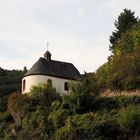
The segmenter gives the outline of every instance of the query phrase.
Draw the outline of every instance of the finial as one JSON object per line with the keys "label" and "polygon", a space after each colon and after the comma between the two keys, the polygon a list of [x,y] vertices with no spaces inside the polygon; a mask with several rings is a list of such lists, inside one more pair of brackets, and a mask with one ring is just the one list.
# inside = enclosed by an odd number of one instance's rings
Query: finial
{"label": "finial", "polygon": [[49,44],[49,42],[47,42],[47,50],[44,55],[45,60],[50,61],[51,59],[51,54],[48,50]]}
{"label": "finial", "polygon": [[48,52],[49,43],[48,41],[47,44],[47,50]]}

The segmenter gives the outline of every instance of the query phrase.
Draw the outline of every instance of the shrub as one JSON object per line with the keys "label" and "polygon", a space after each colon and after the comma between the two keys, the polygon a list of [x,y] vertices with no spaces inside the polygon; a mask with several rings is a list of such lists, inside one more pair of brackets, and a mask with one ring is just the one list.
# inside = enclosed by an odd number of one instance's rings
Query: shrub
{"label": "shrub", "polygon": [[105,110],[103,109],[108,110],[114,109],[118,107],[118,105],[115,99],[114,98],[106,97],[97,97],[95,101],[93,106],[93,110]]}
{"label": "shrub", "polygon": [[96,96],[92,95],[92,92],[88,91],[88,90],[85,84],[81,83],[76,83],[78,84],[74,84],[72,87],[72,89],[70,93],[66,95],[64,95],[62,96],[63,100],[63,105],[65,109],[65,107],[70,109],[72,109],[70,110],[74,113],[78,113],[81,114],[92,111],[92,109],[95,97]]}
{"label": "shrub", "polygon": [[55,91],[57,90],[56,89],[51,87],[46,84],[41,84],[37,86],[34,86],[32,87],[30,93],[28,94],[30,94],[32,99],[38,99],[40,103],[45,104],[43,105],[49,106],[51,105],[53,101],[61,100],[61,97],[59,93]]}
{"label": "shrub", "polygon": [[42,139],[35,131],[30,129],[31,130],[23,130],[19,131],[19,133],[17,135],[17,140],[49,140],[47,139]]}
{"label": "shrub", "polygon": [[138,132],[139,131],[140,133],[140,105],[136,105],[138,106],[129,106],[125,108],[122,109],[119,116],[118,121],[119,125],[120,123],[121,128],[123,128],[130,131],[134,132]]}
{"label": "shrub", "polygon": [[64,126],[65,125],[65,121],[68,116],[70,115],[70,111],[66,109],[60,109],[50,114],[48,117],[49,122],[52,124],[55,129],[57,129]]}
{"label": "shrub", "polygon": [[[118,137],[121,133],[117,124],[113,122],[99,122],[94,124],[94,122],[90,122],[92,123],[86,127],[78,126],[80,127],[73,126],[75,125],[71,126],[74,128],[63,127],[57,130],[56,133],[56,140],[117,140]],[[66,124],[69,125],[73,125],[71,124]],[[72,123],[71,121],[68,123]]]}
{"label": "shrub", "polygon": [[127,96],[117,96],[119,97],[115,97],[115,99],[118,105],[118,107],[123,108],[121,107],[125,107],[131,104],[133,104],[135,99],[134,98],[134,97],[129,96],[131,97]]}
{"label": "shrub", "polygon": [[12,115],[17,125],[20,125],[21,121],[21,120],[29,110],[31,106],[29,106],[30,104],[30,98],[26,95],[21,95],[17,93],[14,93],[10,95],[8,101],[8,110]]}
{"label": "shrub", "polygon": [[0,122],[6,121],[6,122],[10,120],[11,120],[12,116],[11,115],[7,110],[6,112],[2,112],[2,114],[0,111]]}
{"label": "shrub", "polygon": [[7,107],[7,105],[8,97],[6,96],[2,97],[0,97],[0,112],[2,112],[6,111]]}
{"label": "shrub", "polygon": [[129,106],[130,105],[136,105],[140,104],[140,97],[136,96],[130,96],[132,97],[124,96],[117,96],[115,97],[96,97],[95,101],[94,102],[92,107],[92,111],[98,111],[96,110],[100,111],[99,110],[101,111],[105,109],[106,110],[118,109]]}
{"label": "shrub", "polygon": [[[30,115],[25,116],[22,120],[22,129],[26,131],[24,132],[29,132],[29,134],[33,136],[36,135],[40,137],[40,139],[43,139],[44,137],[48,137],[47,132],[48,128],[47,117],[45,110],[44,110],[40,108],[39,108],[37,109],[36,110],[36,111],[30,113]],[[22,134],[24,134],[23,132]]]}

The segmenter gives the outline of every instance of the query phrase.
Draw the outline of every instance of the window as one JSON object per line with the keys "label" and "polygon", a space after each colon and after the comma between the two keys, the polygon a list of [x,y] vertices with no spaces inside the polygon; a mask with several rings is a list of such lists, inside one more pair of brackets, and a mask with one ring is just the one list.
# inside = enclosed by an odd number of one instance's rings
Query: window
{"label": "window", "polygon": [[52,87],[52,80],[50,79],[47,80],[47,85],[51,87]]}
{"label": "window", "polygon": [[26,80],[24,78],[23,83],[23,91],[25,91],[26,87]]}
{"label": "window", "polygon": [[69,91],[69,86],[68,82],[65,82],[64,85],[64,90]]}

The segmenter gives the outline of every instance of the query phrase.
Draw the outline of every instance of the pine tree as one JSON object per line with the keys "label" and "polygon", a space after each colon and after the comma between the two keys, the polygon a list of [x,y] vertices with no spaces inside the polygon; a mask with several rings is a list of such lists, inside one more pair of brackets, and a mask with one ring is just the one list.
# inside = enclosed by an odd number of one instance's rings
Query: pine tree
{"label": "pine tree", "polygon": [[132,10],[124,9],[122,13],[119,14],[121,15],[119,15],[117,20],[115,20],[114,24],[116,28],[116,29],[113,33],[112,31],[112,35],[110,37],[110,49],[113,53],[114,48],[115,50],[116,45],[119,41],[119,38],[120,40],[122,34],[127,32],[127,31],[135,26],[138,21],[138,18],[134,16],[135,12],[130,11]]}

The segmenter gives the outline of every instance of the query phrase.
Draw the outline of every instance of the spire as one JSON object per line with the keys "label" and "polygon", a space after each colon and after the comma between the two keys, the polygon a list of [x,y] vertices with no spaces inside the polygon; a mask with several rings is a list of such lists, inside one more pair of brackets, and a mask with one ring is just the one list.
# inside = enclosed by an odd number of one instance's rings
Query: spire
{"label": "spire", "polygon": [[48,41],[47,44],[47,50],[48,52],[49,43]]}
{"label": "spire", "polygon": [[51,54],[48,50],[49,44],[49,42],[47,42],[47,50],[44,55],[45,60],[50,61],[51,59]]}

